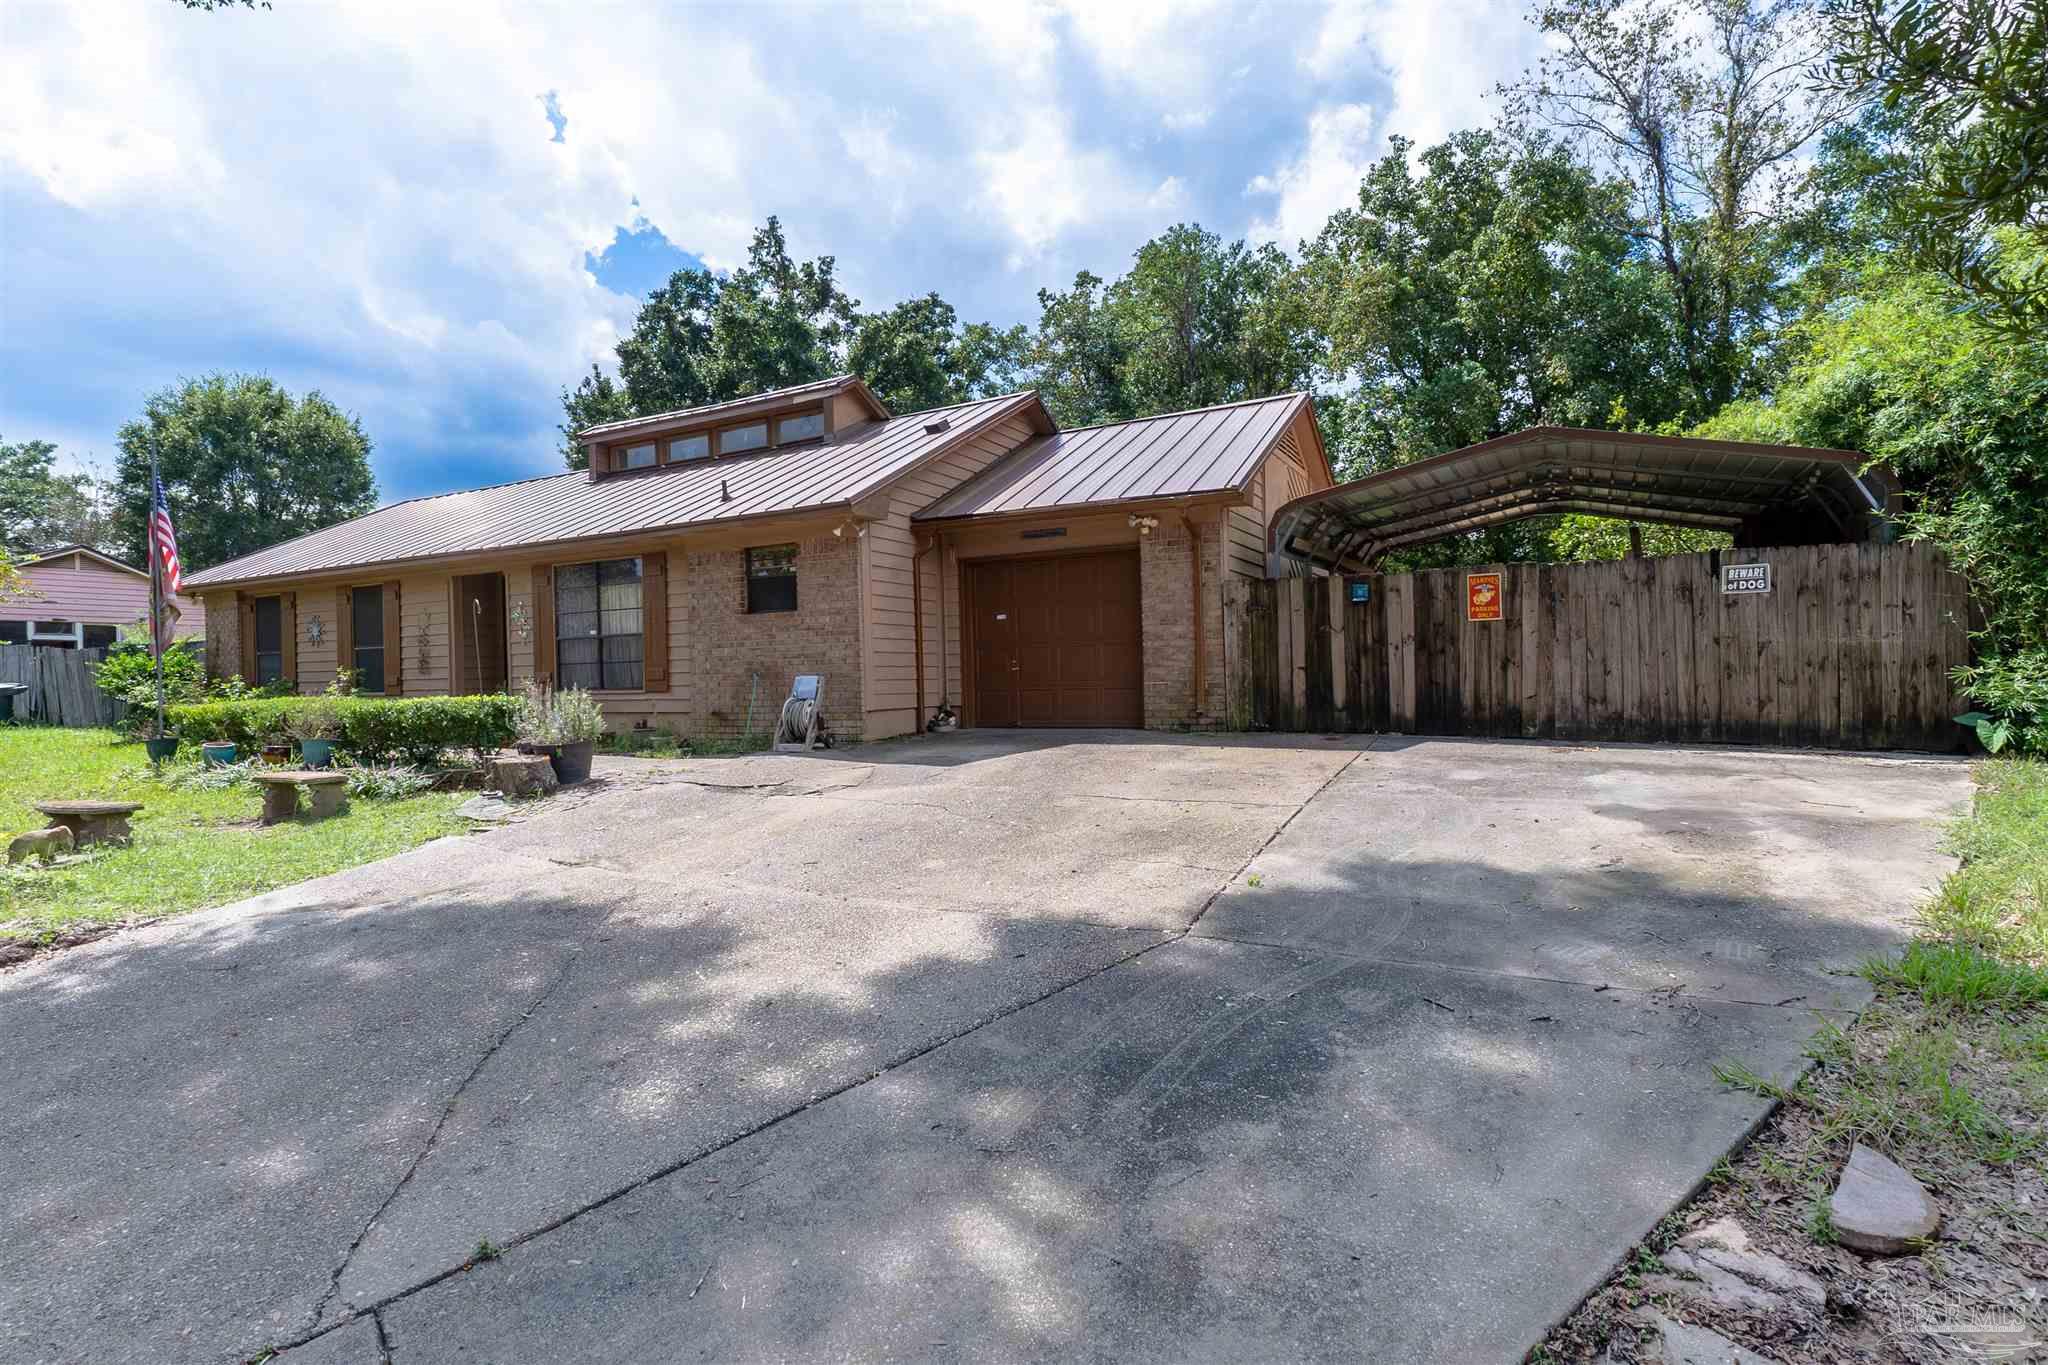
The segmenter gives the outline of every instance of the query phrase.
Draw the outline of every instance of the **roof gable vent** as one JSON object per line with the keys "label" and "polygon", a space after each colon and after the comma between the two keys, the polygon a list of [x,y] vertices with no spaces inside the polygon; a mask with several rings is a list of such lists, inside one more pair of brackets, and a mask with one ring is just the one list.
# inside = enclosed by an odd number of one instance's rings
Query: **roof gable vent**
{"label": "roof gable vent", "polygon": [[939,417],[924,424],[923,430],[928,434],[940,434],[950,429],[951,422],[949,417]]}

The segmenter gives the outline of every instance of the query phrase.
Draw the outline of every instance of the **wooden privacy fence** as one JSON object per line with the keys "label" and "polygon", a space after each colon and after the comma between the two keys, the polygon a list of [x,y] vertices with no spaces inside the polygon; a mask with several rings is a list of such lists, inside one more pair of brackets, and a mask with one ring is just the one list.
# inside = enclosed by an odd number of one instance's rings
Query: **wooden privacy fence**
{"label": "wooden privacy fence", "polygon": [[88,665],[106,658],[107,650],[0,645],[0,683],[24,683],[29,690],[15,695],[14,714],[18,718],[71,727],[113,726],[126,715],[126,705],[99,690]]}
{"label": "wooden privacy fence", "polygon": [[[1964,735],[1952,718],[1964,708],[1948,672],[1968,660],[1966,588],[1929,545],[1870,543],[1742,550],[1574,565],[1510,565],[1336,578],[1235,580],[1227,587],[1225,621],[1231,724],[1244,729],[1751,743],[1857,748],[1956,749]],[[1500,574],[1499,619],[1468,620],[1468,574]],[[1720,564],[1769,564],[1770,592],[1723,592]]]}

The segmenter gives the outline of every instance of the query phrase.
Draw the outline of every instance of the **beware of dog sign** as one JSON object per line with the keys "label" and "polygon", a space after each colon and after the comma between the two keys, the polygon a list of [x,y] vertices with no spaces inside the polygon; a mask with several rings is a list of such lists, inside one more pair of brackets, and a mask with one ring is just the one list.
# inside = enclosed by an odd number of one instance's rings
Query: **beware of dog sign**
{"label": "beware of dog sign", "polygon": [[1769,594],[1772,590],[1772,571],[1770,563],[1753,563],[1749,564],[1723,564],[1721,588],[1724,594]]}

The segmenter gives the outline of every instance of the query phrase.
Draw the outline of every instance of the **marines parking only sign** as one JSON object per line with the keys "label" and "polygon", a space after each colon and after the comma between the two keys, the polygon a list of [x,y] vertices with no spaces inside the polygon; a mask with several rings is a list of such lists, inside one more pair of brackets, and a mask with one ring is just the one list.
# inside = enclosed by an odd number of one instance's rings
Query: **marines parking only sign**
{"label": "marines parking only sign", "polygon": [[1502,619],[1504,593],[1502,573],[1496,571],[1466,574],[1468,621],[1497,621]]}

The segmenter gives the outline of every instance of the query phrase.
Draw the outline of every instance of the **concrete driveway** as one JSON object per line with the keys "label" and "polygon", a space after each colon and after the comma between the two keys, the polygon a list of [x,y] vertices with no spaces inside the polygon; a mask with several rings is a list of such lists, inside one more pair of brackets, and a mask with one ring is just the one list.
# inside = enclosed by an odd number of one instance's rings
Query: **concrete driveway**
{"label": "concrete driveway", "polygon": [[1858,959],[1898,943],[1912,905],[1944,872],[1937,821],[1967,800],[1966,768],[1942,759],[1438,740],[1026,735],[891,742],[840,754],[632,765],[524,822],[94,944],[0,976],[1,1356],[10,1361],[240,1362],[279,1346],[286,1362],[356,1361],[1518,1359],[1762,1114],[1761,1104],[1712,1082],[1717,1058],[1790,1072],[1821,1012],[1859,1004]]}

